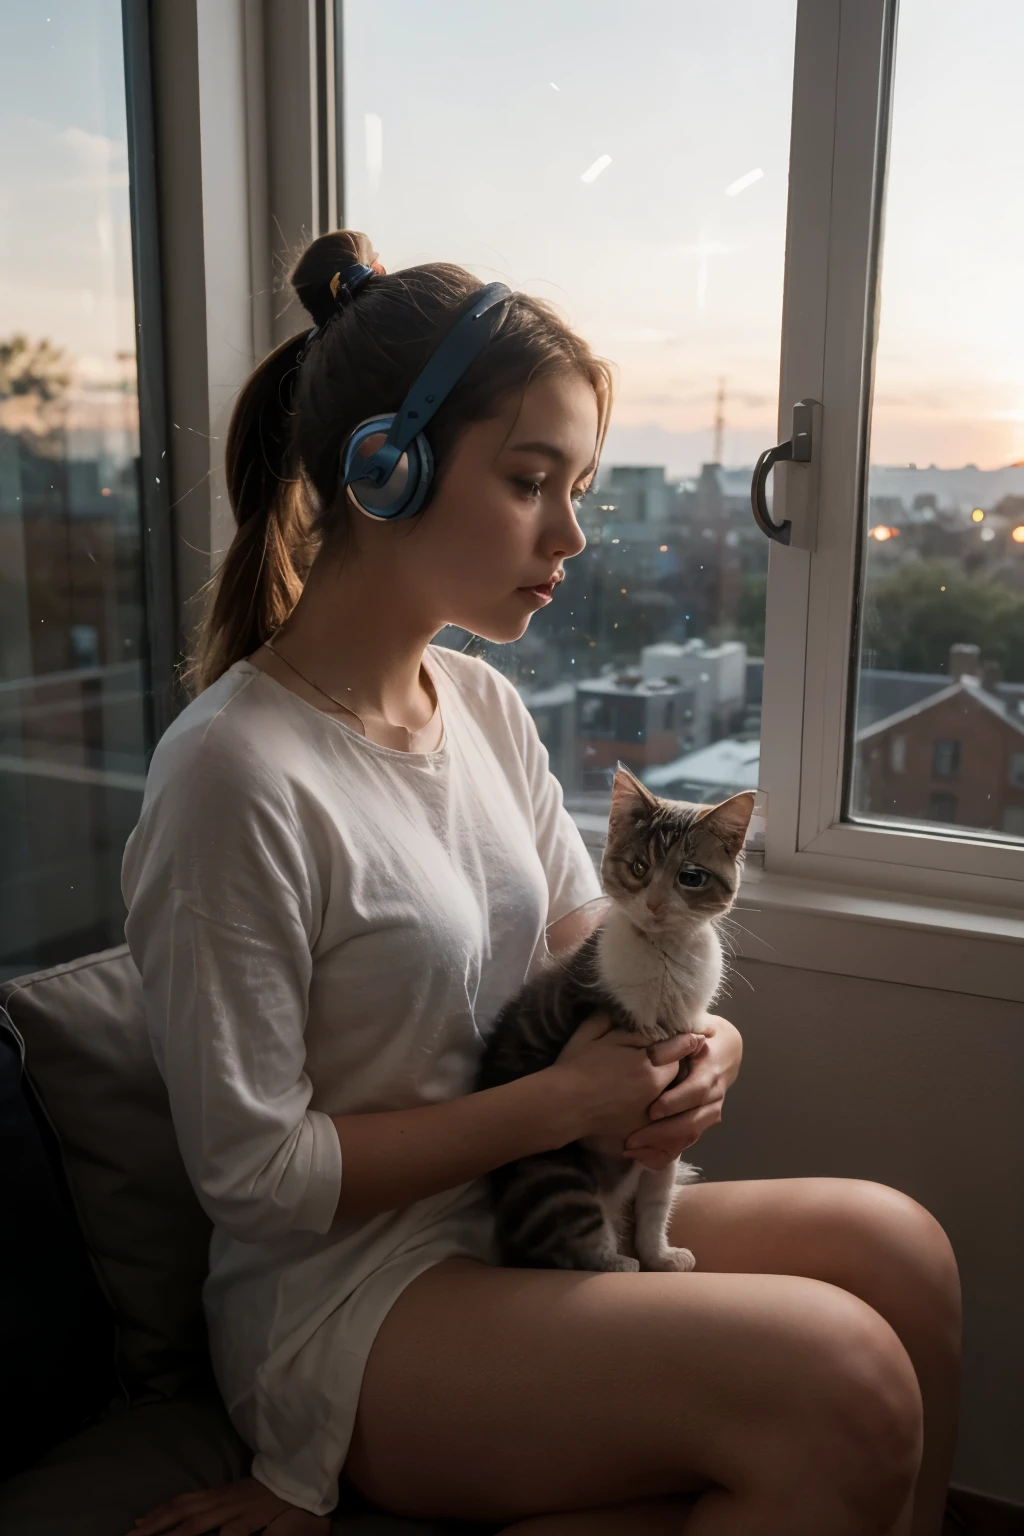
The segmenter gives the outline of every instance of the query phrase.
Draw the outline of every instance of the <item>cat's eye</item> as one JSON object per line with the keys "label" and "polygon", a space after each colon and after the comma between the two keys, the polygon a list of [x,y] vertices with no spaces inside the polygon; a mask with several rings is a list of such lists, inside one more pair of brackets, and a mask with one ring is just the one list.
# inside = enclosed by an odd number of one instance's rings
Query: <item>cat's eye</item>
{"label": "cat's eye", "polygon": [[708,873],[702,869],[690,867],[679,870],[678,882],[687,889],[699,889],[706,885],[709,879]]}
{"label": "cat's eye", "polygon": [[643,860],[637,859],[630,865],[632,874],[638,879],[643,877],[647,872],[648,866]]}

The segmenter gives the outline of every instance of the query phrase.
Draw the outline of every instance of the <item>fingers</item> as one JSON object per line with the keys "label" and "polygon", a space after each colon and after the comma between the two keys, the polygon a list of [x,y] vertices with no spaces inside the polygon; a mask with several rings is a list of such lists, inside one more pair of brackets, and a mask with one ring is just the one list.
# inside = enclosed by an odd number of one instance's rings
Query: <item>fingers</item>
{"label": "fingers", "polygon": [[688,1076],[676,1086],[669,1084],[654,1102],[649,1111],[649,1120],[656,1121],[690,1111],[714,1099],[723,1097],[725,1089],[719,1065],[711,1056],[696,1062],[692,1065]]}
{"label": "fingers", "polygon": [[624,1155],[628,1157],[640,1152],[655,1152],[669,1155],[666,1159],[680,1155],[696,1142],[705,1131],[721,1121],[723,1100],[719,1098],[712,1102],[633,1132],[624,1143]]}
{"label": "fingers", "polygon": [[657,1065],[675,1062],[697,1055],[703,1050],[706,1044],[706,1036],[700,1032],[683,1032],[667,1040],[658,1041],[649,1048],[650,1059]]}
{"label": "fingers", "polygon": [[656,1149],[642,1149],[635,1152],[625,1153],[628,1157],[638,1164],[651,1171],[662,1171],[671,1162],[675,1161],[677,1154],[660,1151]]}
{"label": "fingers", "polygon": [[135,1521],[132,1536],[160,1536],[166,1532],[205,1531],[214,1529],[228,1515],[233,1514],[236,1507],[235,1500],[227,1501],[223,1488],[193,1492],[181,1495],[149,1512]]}
{"label": "fingers", "polygon": [[291,1507],[252,1477],[214,1489],[199,1490],[183,1494],[137,1519],[130,1536],[165,1536],[166,1532],[178,1536],[200,1536],[230,1528],[232,1536],[248,1536],[264,1529],[274,1515]]}

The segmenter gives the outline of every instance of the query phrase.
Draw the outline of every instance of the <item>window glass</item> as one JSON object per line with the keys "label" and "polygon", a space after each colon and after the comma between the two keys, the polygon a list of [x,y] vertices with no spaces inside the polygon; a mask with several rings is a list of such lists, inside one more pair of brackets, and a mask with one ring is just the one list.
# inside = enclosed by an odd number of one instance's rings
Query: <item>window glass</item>
{"label": "window glass", "polygon": [[125,838],[137,819],[145,773],[147,743],[142,675],[144,635],[138,482],[138,424],[121,7],[117,0],[8,0],[0,9],[0,137],[8,150],[0,159],[0,660],[0,976],[9,976],[124,941],[119,869]]}
{"label": "window glass", "polygon": [[[532,712],[580,827],[601,836],[615,763],[621,758],[662,793],[710,800],[757,785],[767,544],[752,522],[748,498],[752,463],[775,440],[796,0],[650,0],[639,15],[607,0],[494,3],[468,10],[461,0],[391,0],[384,48],[380,7],[369,0],[344,0],[345,222],[369,233],[389,270],[423,261],[452,260],[551,301],[619,371],[616,405],[598,482],[580,511],[589,547],[567,565],[567,579],[515,647],[473,647],[513,678]],[[469,638],[449,631],[442,639],[462,646]]]}
{"label": "window glass", "polygon": [[1013,767],[1024,752],[1024,291],[1019,277],[1024,243],[1024,98],[1019,87],[1019,62],[1024,46],[1024,9],[1014,0],[980,0],[970,8],[969,47],[965,47],[964,8],[955,0],[900,0],[865,521],[864,586],[849,811],[855,817],[928,823],[1020,838],[1024,824],[1024,787]]}

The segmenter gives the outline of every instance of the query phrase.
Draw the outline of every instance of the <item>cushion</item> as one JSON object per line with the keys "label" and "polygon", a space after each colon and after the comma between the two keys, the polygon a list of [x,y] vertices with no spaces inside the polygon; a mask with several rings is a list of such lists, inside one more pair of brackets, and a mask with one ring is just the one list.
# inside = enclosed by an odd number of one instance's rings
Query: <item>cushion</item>
{"label": "cushion", "polygon": [[[115,1413],[73,1436],[39,1460],[32,1468],[0,1485],[0,1528],[5,1536],[126,1536],[138,1516],[181,1493],[219,1485],[247,1474],[250,1458],[212,1387],[193,1388],[173,1401],[156,1402]],[[332,1520],[332,1536],[484,1536],[499,1527],[462,1522],[408,1521],[372,1509],[350,1494]]]}
{"label": "cushion", "polygon": [[121,1411],[81,1431],[54,1448],[28,1469],[0,1485],[0,1528],[6,1536],[125,1536],[139,1515],[178,1494],[227,1482],[247,1473],[250,1458],[213,1390],[193,1390],[173,1401],[161,1401]]}
{"label": "cushion", "polygon": [[64,1180],[57,1141],[34,1098],[23,1071],[20,1040],[0,1010],[0,1230],[3,1234],[3,1261],[0,1265],[0,1352],[4,1396],[0,1416],[0,1477],[7,1476],[107,1406],[117,1388],[114,1372],[114,1320],[97,1283]]}
{"label": "cushion", "polygon": [[141,982],[125,945],[0,984],[0,999],[24,1041],[26,1070],[61,1143],[65,1171],[82,1230],[118,1322],[117,1361],[120,1379],[133,1402],[153,1392],[168,1397],[209,1369],[200,1289],[208,1268],[210,1223],[193,1193],[178,1151],[165,1089],[153,1058],[143,1016]]}
{"label": "cushion", "polygon": [[[5,1536],[124,1536],[140,1513],[183,1492],[216,1485],[246,1474],[251,1459],[212,1385],[201,1303],[211,1227],[192,1190],[178,1152],[165,1089],[152,1056],[143,1015],[140,979],[125,945],[1,984],[0,999],[24,1040],[26,1069],[62,1146],[64,1168],[85,1238],[119,1323],[117,1366],[132,1404],[81,1430],[0,1486],[0,1528]],[[338,1536],[471,1536],[497,1529],[492,1525],[401,1520],[370,1508],[343,1481],[342,1502],[331,1530]]]}

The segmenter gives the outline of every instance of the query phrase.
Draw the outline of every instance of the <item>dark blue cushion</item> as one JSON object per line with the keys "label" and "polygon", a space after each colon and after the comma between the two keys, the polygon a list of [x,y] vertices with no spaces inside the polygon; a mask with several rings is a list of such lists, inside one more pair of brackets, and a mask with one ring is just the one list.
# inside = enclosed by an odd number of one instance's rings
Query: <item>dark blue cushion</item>
{"label": "dark blue cushion", "polygon": [[106,1406],[117,1391],[114,1363],[114,1322],[91,1266],[63,1176],[59,1146],[23,1070],[21,1042],[7,1014],[0,1008],[0,1248],[0,1375],[3,1379],[0,1478],[11,1475]]}

